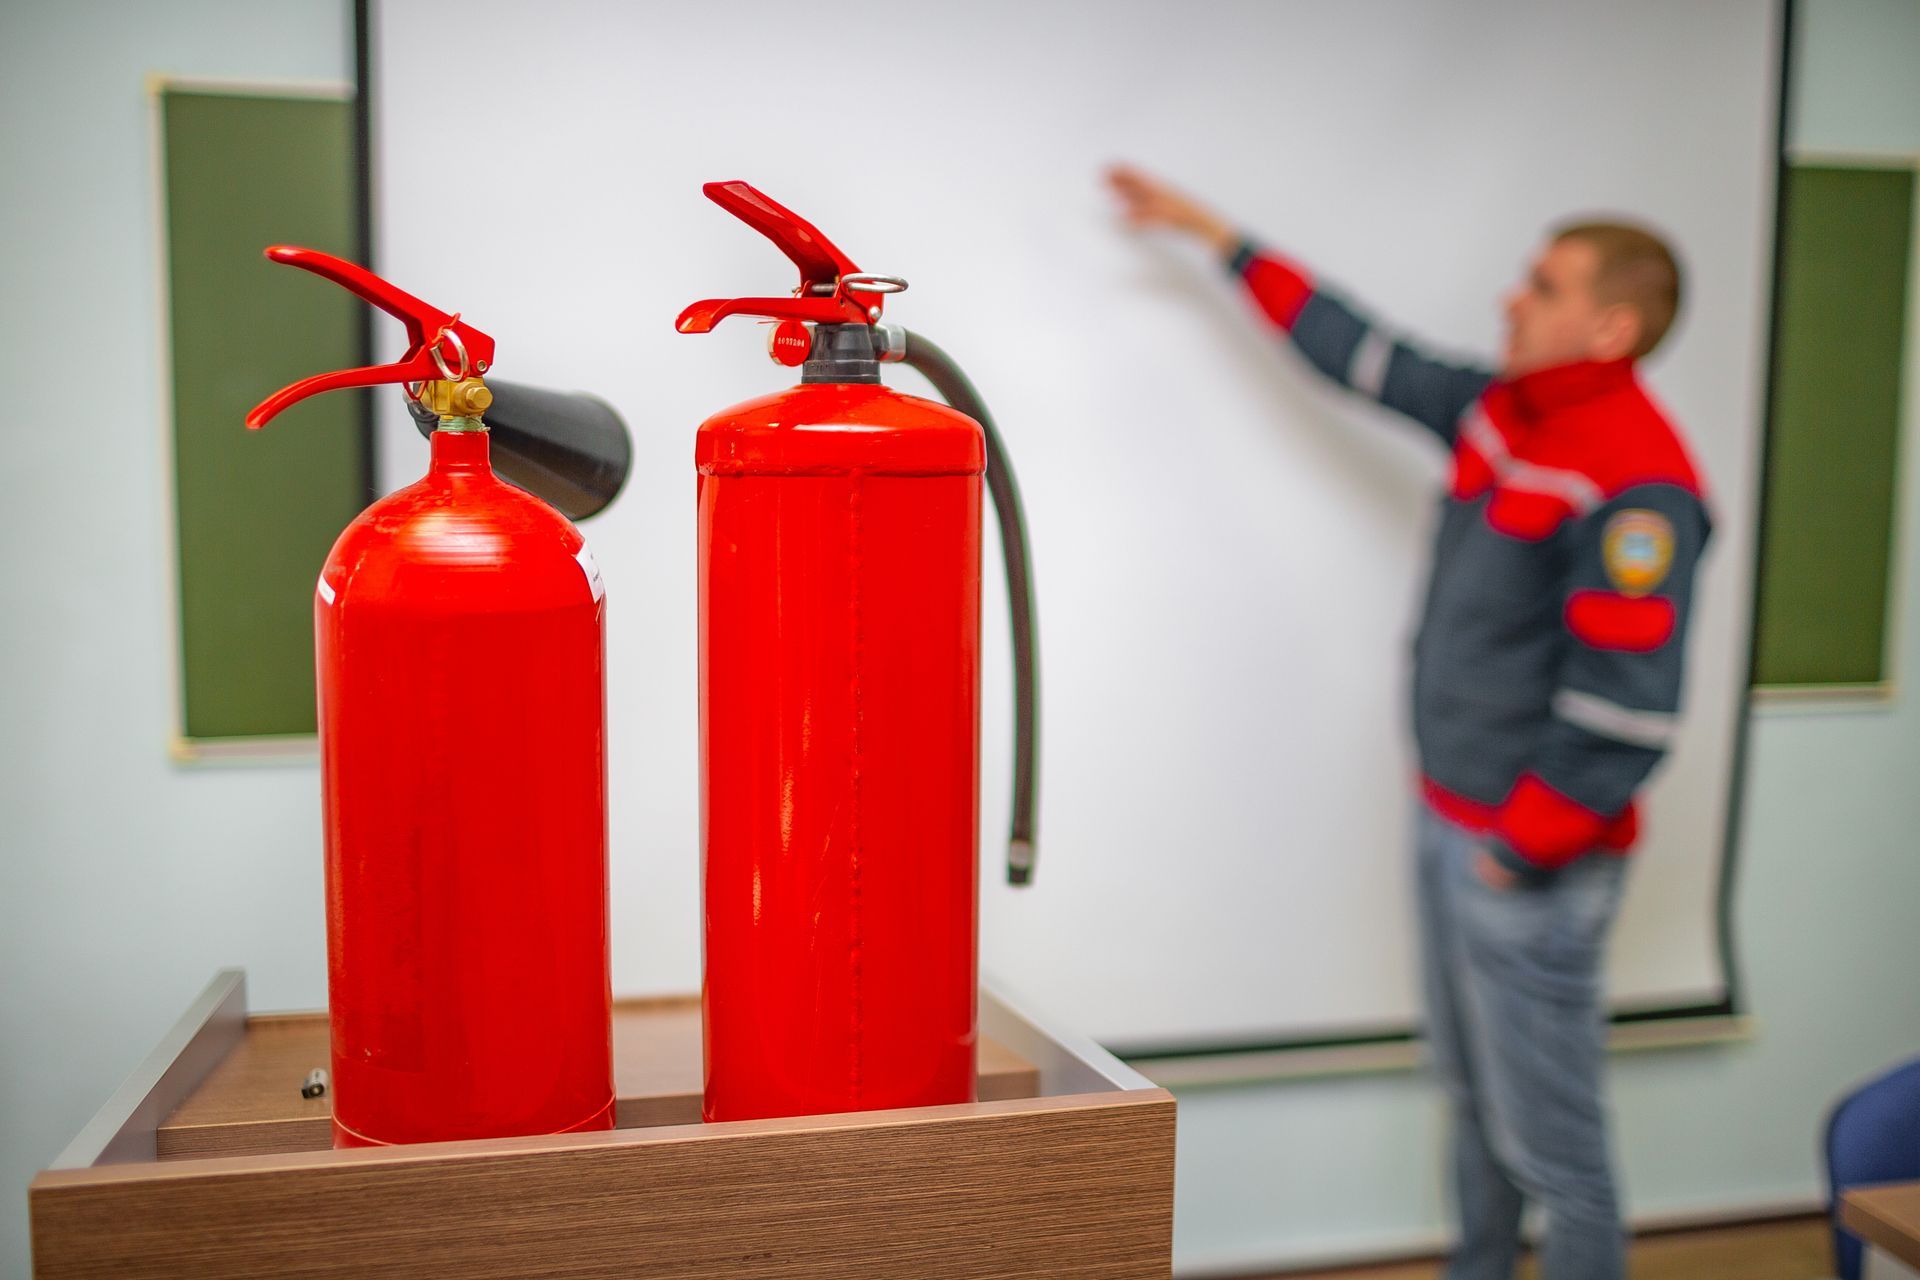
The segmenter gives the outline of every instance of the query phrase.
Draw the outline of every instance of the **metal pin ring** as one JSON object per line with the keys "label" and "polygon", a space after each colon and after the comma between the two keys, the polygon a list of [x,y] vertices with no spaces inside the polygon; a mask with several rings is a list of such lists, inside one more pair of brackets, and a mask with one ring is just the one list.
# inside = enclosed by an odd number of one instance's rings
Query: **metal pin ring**
{"label": "metal pin ring", "polygon": [[905,291],[909,283],[902,277],[869,273],[850,273],[839,277],[838,287],[839,291],[852,290],[880,294],[893,294]]}
{"label": "metal pin ring", "polygon": [[[467,351],[463,342],[455,331],[450,326],[439,334],[429,348],[429,353],[440,372],[448,382],[457,382],[463,380],[467,375],[470,365]],[[450,341],[459,355],[459,373],[450,370],[440,353],[440,346],[443,341]]]}

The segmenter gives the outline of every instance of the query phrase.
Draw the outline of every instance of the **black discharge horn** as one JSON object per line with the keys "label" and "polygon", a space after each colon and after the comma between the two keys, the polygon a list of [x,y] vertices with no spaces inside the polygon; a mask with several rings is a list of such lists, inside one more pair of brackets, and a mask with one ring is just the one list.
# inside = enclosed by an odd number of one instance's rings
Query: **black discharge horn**
{"label": "black discharge horn", "polygon": [[[493,467],[501,477],[556,507],[570,519],[580,520],[601,512],[619,493],[629,473],[632,457],[631,439],[624,421],[607,402],[586,393],[553,391],[489,378],[486,384],[493,397],[483,416],[491,437]],[[409,411],[423,437],[433,434],[438,417],[423,404],[409,400]]]}

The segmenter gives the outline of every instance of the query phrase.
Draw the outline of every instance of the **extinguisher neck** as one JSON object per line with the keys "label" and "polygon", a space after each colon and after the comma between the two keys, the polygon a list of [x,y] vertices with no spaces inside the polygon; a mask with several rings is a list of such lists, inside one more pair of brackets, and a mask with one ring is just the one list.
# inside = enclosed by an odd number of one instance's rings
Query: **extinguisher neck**
{"label": "extinguisher neck", "polygon": [[[450,428],[444,419],[430,438],[431,470],[435,473],[470,472],[490,471],[489,437],[484,426],[465,428]],[[468,419],[476,424],[478,419]]]}
{"label": "extinguisher neck", "polygon": [[880,382],[879,359],[873,327],[865,324],[821,324],[813,325],[811,350],[802,368],[801,379],[802,384],[876,384]]}

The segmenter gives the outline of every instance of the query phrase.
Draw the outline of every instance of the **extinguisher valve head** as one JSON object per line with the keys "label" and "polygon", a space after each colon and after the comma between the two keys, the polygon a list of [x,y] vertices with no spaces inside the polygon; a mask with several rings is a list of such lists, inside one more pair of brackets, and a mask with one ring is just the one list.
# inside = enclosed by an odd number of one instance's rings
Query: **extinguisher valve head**
{"label": "extinguisher valve head", "polygon": [[874,328],[863,323],[813,325],[810,351],[801,369],[801,383],[876,384],[880,382]]}
{"label": "extinguisher valve head", "polygon": [[420,384],[416,397],[417,402],[441,419],[456,418],[479,418],[492,403],[494,395],[479,378],[468,377],[457,381],[433,380]]}

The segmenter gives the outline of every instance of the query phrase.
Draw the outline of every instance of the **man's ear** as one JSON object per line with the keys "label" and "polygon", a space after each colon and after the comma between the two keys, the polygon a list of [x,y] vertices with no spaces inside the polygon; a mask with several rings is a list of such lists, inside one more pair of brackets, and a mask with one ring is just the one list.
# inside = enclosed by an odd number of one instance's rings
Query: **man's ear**
{"label": "man's ear", "polygon": [[1625,303],[1615,303],[1602,309],[1595,327],[1590,349],[1593,358],[1604,361],[1624,359],[1631,356],[1639,343],[1643,328],[1643,322],[1638,310]]}

